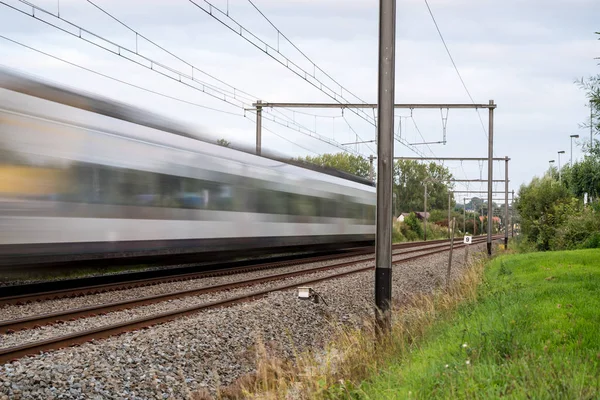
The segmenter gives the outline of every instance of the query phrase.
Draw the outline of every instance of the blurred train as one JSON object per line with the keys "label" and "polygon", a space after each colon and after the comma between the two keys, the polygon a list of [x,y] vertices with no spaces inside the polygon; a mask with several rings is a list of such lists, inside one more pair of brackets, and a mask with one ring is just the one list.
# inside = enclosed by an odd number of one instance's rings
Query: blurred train
{"label": "blurred train", "polygon": [[196,139],[191,130],[139,109],[95,96],[82,93],[0,69],[0,266],[67,260],[182,254],[316,246],[373,244],[375,232],[375,188],[367,180],[342,178],[314,169],[304,168],[276,158],[263,157]]}

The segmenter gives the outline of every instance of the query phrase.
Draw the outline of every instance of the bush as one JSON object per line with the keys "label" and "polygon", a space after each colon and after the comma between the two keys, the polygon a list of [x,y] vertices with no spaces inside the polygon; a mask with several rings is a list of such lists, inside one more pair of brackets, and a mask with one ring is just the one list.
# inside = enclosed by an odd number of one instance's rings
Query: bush
{"label": "bush", "polygon": [[404,222],[407,227],[412,231],[417,234],[418,239],[419,238],[423,238],[423,230],[421,221],[419,220],[413,212],[412,212],[405,218]]}
{"label": "bush", "polygon": [[556,229],[555,234],[551,241],[551,248],[555,250],[560,250],[582,248],[594,248],[598,247],[598,237],[600,237],[600,216],[591,209],[586,209],[570,213],[562,225]]}
{"label": "bush", "polygon": [[394,222],[392,233],[392,242],[394,243],[405,242],[408,240],[407,239],[402,232],[402,226],[403,224],[398,222]]}
{"label": "bush", "polygon": [[595,232],[589,236],[579,247],[584,249],[589,248],[600,248],[600,232]]}

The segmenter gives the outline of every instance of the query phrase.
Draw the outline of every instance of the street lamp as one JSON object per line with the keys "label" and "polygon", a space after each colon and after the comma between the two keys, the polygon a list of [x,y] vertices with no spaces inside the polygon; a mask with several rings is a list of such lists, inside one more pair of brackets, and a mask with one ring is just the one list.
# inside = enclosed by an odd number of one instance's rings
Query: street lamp
{"label": "street lamp", "polygon": [[571,141],[571,159],[570,164],[572,168],[573,164],[573,156],[572,151],[573,153],[572,146],[573,138],[579,138],[579,135],[577,134],[573,135],[570,135]]}
{"label": "street lamp", "polygon": [[558,162],[559,178],[559,182],[561,182],[561,169],[560,158],[560,154],[564,154],[566,152],[564,151],[558,151]]}
{"label": "street lamp", "polygon": [[551,175],[553,163],[555,162],[554,158],[553,160],[549,160],[549,173],[550,177],[552,177],[552,173]]}

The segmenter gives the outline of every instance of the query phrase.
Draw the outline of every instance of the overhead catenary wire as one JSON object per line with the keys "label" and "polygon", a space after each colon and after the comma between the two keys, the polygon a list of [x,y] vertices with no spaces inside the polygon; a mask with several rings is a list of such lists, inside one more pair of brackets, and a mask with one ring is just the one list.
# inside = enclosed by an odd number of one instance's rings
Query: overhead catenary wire
{"label": "overhead catenary wire", "polygon": [[[194,0],[187,0],[192,4],[220,23],[227,28],[232,31],[282,65],[340,104],[347,103],[351,103],[343,95],[343,90],[351,94],[351,92],[340,85],[340,94],[316,77],[316,64],[313,63],[314,69],[313,74],[307,71],[291,60],[277,49],[267,43],[241,24],[229,14],[225,12],[207,0],[201,0],[201,4]],[[350,109],[354,113],[372,124],[374,123],[364,111]],[[236,26],[234,27],[219,17],[222,16]],[[283,60],[274,56],[274,52],[283,58]],[[362,99],[357,99],[364,103]],[[333,81],[338,85],[337,81]]]}
{"label": "overhead catenary wire", "polygon": [[[461,83],[467,94],[472,103],[472,104],[476,104],[459,70],[449,49],[438,25],[434,15],[430,6],[428,0],[424,0],[428,10],[439,36],[454,68],[459,78]],[[487,139],[488,134],[480,114],[478,109],[474,109],[477,113],[481,126]]]}
{"label": "overhead catenary wire", "polygon": [[[299,144],[296,142],[289,139],[284,136],[277,133],[267,127],[267,126],[263,125],[262,129],[292,144],[293,144],[298,147],[313,154],[317,155],[320,154],[312,150]],[[245,118],[248,118],[251,122],[255,123],[256,121],[246,115]]]}
{"label": "overhead catenary wire", "polygon": [[[307,59],[313,66],[314,70],[312,74],[295,63],[277,49],[267,43],[241,24],[230,15],[219,8],[212,3],[206,0],[201,0],[207,7],[193,0],[187,0],[192,4],[204,12],[230,30],[241,37],[248,42],[291,71],[340,104],[350,103],[343,95],[344,91],[352,95],[362,103],[367,103],[355,95],[336,81],[328,74],[319,67],[304,53],[281,32],[258,8],[254,3],[250,2],[253,7],[268,21],[271,26]],[[315,71],[318,69],[322,72],[341,88],[339,97],[336,92],[316,77]],[[357,110],[351,109],[349,110],[376,127],[376,117],[371,121],[369,116],[361,109]],[[224,17],[237,27],[235,29],[218,16]],[[273,52],[281,56],[285,62],[272,54]],[[370,145],[366,145],[372,152],[376,152]],[[359,134],[358,136],[361,141],[366,142]],[[413,149],[417,154],[419,153]]]}
{"label": "overhead catenary wire", "polygon": [[105,78],[146,92],[180,102],[197,107],[221,113],[243,117],[243,114],[219,109],[203,105],[166,94],[134,84],[94,70],[75,63],[30,46],[23,43],[7,37],[0,34],[0,38],[8,41],[25,48],[56,60]]}
{"label": "overhead catenary wire", "polygon": [[[107,16],[124,27],[128,30],[136,35],[136,41],[141,38],[178,60],[190,67],[192,72],[196,71],[228,87],[231,91],[230,93],[235,97],[239,97],[249,102],[250,103],[261,97],[238,88],[211,74],[199,68],[156,42],[132,27],[101,6],[91,0],[85,0],[90,4]],[[297,111],[289,109],[284,109],[292,112],[314,116],[315,114]],[[283,113],[279,110],[276,111],[291,120],[291,118]],[[337,117],[323,116],[316,115],[321,118],[335,118]]]}
{"label": "overhead catenary wire", "polygon": [[[15,44],[56,60],[97,75],[134,88],[159,96],[197,107],[227,114],[239,117],[248,117],[244,114],[231,112],[228,111],[206,106],[193,102],[163,93],[137,85],[131,83],[94,70],[80,65],[62,58],[32,47],[25,44],[2,35],[0,35],[1,38]],[[287,128],[298,131],[298,128],[288,126],[283,122],[263,116],[263,118]],[[284,139],[303,149],[316,154],[315,152],[288,139]],[[269,131],[279,137],[284,138],[284,137],[269,130]],[[309,134],[308,136],[315,138],[313,139],[322,140]],[[307,134],[299,131],[301,133],[307,135]]]}
{"label": "overhead catenary wire", "polygon": [[[91,0],[85,0],[91,5],[128,30],[136,35],[136,46],[137,46],[138,37],[143,39],[191,68],[192,76],[194,75],[194,70],[224,85],[230,89],[229,94],[235,98],[238,97],[250,103],[261,97],[240,89],[209,73],[203,70],[167,49],[121,20],[104,8],[100,6]],[[289,120],[296,122],[291,118],[279,110],[276,111]],[[303,114],[310,115],[315,115],[309,113],[303,112]],[[284,110],[295,112],[294,110],[288,109]],[[136,47],[136,53],[140,52]]]}
{"label": "overhead catenary wire", "polygon": [[[242,100],[229,96],[227,92],[222,92],[220,88],[198,80],[192,76],[169,67],[122,45],[118,44],[88,30],[68,20],[40,7],[23,0],[17,0],[22,3],[32,7],[32,14],[4,2],[0,1],[1,4],[30,17],[95,46],[175,81],[188,87],[199,91],[221,101],[244,109],[245,104]],[[263,119],[269,119],[278,124],[297,131],[348,152],[355,153],[355,152],[330,139],[326,138],[295,122],[288,122],[284,123],[277,120],[275,116],[269,117],[263,114]],[[76,29],[78,32],[72,32],[64,27],[58,26],[47,20],[37,17],[33,10],[37,10],[48,15],[58,19]],[[86,33],[100,40],[117,48],[116,50],[103,46],[95,41],[85,37],[82,33]],[[126,51],[148,61],[151,64],[147,65],[138,60],[126,56]],[[182,78],[186,78],[196,83],[200,83],[202,88],[184,81]],[[158,69],[159,66],[177,76],[174,76]],[[207,87],[214,91],[212,92],[206,92]],[[297,126],[293,129],[289,124]]]}

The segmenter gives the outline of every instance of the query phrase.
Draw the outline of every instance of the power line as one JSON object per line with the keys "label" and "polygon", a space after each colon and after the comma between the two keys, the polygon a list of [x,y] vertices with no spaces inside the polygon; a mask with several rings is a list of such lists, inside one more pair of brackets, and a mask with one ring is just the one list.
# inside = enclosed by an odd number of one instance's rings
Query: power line
{"label": "power line", "polygon": [[[8,41],[43,55],[62,62],[72,66],[100,76],[137,89],[173,100],[197,107],[202,108],[235,116],[247,118],[253,120],[243,114],[226,111],[202,105],[146,88],[134,84],[91,69],[72,62],[62,58],[40,50],[4,36],[0,34],[0,38]],[[300,145],[265,127],[262,128],[267,131],[301,148],[314,154],[319,154],[312,150]],[[282,123],[276,122],[274,122],[280,124]]]}
{"label": "power line", "polygon": [[[197,71],[218,82],[230,88],[231,92],[230,93],[234,98],[237,96],[244,99],[249,102],[255,101],[259,96],[254,95],[235,87],[207,72],[202,70],[157,43],[133,28],[91,0],[85,0],[90,4],[109,17],[136,35],[136,46],[137,44],[138,37],[145,40],[191,68],[192,76],[194,71]],[[280,111],[277,112],[291,120],[291,118]],[[313,115],[315,114],[303,113],[309,115]]]}
{"label": "power line", "polygon": [[338,82],[329,74],[320,67],[307,55],[294,43],[278,28],[274,24],[255,4],[252,0],[247,0],[265,20],[277,31],[278,35],[282,37],[289,43],[307,60],[311,63],[316,70],[318,70],[335,83],[340,86],[340,91],[345,91],[356,99],[364,103],[367,103],[356,95],[344,87]]}
{"label": "power line", "polygon": [[[109,40],[49,11],[29,3],[24,0],[18,0],[22,3],[32,7],[32,13],[30,14],[0,0],[1,4],[64,32],[111,53],[164,76],[191,88],[234,106],[244,108],[245,103],[241,100],[234,97],[230,96],[220,88],[198,80],[194,76],[184,73],[160,63],[142,54],[137,50],[133,50]],[[344,147],[340,144],[330,139],[324,137],[295,122],[288,122],[284,123],[277,121],[275,116],[269,117],[263,114],[263,119],[269,119],[276,123],[304,134],[346,151],[354,152]],[[36,16],[34,9],[58,19],[76,29],[78,32],[73,32],[63,27],[56,25],[49,21]],[[83,33],[93,36],[93,37],[113,46],[118,50],[107,47],[85,37]],[[138,60],[127,56],[129,54],[142,58],[150,63],[147,65]],[[196,83],[201,83],[201,87],[185,82],[182,77]],[[205,88],[210,88],[215,92],[222,95],[222,97],[214,93],[207,92]],[[176,75],[176,77],[164,71],[159,70],[157,66]],[[290,124],[298,126],[293,129]]]}
{"label": "power line", "polygon": [[313,154],[318,155],[320,154],[291,140],[275,132],[263,125],[262,129],[273,134],[274,135],[284,140]]}
{"label": "power line", "polygon": [[[205,82],[199,81],[193,76],[183,73],[145,56],[139,52],[111,41],[80,26],[68,20],[53,13],[23,0],[18,0],[22,3],[32,7],[32,13],[30,14],[2,1],[0,3],[1,4],[70,35],[134,63],[194,89],[198,90],[214,98],[239,107],[243,107],[245,103],[238,99],[232,96],[228,98],[228,93],[222,91],[222,89]],[[58,19],[76,29],[76,32],[72,32],[66,28],[57,25],[47,20],[40,18],[34,14],[36,10]],[[106,47],[95,41],[86,38],[84,34],[89,35],[110,45],[115,47],[116,50],[107,46]],[[201,84],[200,88],[185,82],[182,78]],[[129,55],[134,55],[148,62],[148,65],[140,61],[128,56]],[[208,88],[213,91],[207,91]]]}
{"label": "power line", "polygon": [[[227,114],[252,120],[248,117],[246,115],[222,110],[202,105],[146,88],[134,84],[91,69],[72,62],[62,58],[43,51],[4,36],[0,34],[0,38],[38,53],[69,65],[117,82],[153,94],[160,96],[197,107]],[[319,154],[312,150],[298,144],[267,128],[263,127],[266,130],[278,137],[314,154]],[[280,124],[282,123],[276,122],[274,122]]]}
{"label": "power line", "polygon": [[[193,0],[187,0],[191,3],[203,11],[229,29],[237,34],[294,73],[336,101],[342,103],[340,99],[346,102],[350,102],[343,97],[344,90],[365,104],[366,102],[360,99],[345,88],[326,73],[282,33],[260,10],[253,2],[249,0],[250,4],[261,14],[276,31],[308,60],[313,66],[313,71],[312,75],[279,51],[279,46],[275,49],[239,23],[229,15],[228,9],[226,13],[206,0],[202,1],[208,5],[208,10]],[[340,92],[339,99],[336,92],[316,77],[316,71],[317,69],[324,74],[335,83],[340,86]],[[371,124],[376,124],[368,120],[369,116],[362,110],[355,111],[350,110]],[[235,29],[224,21],[219,18],[217,12],[236,25],[240,29]],[[244,35],[245,31],[264,46],[264,50],[257,43]],[[280,55],[286,61],[284,63],[268,51],[270,49]],[[357,133],[357,137],[362,141],[364,140]],[[313,78],[316,82],[312,82],[309,77]],[[375,152],[370,146],[366,146],[372,151]],[[290,64],[297,69],[291,68]],[[297,71],[303,72],[303,75]]]}
{"label": "power line", "polygon": [[[314,71],[310,73],[295,63],[277,49],[267,43],[242,25],[229,15],[229,13],[223,11],[218,7],[206,0],[202,0],[208,7],[204,6],[193,0],[187,0],[192,4],[198,8],[230,30],[235,33],[270,57],[325,94],[340,104],[346,103],[350,103],[343,95],[343,91],[350,93],[350,91],[346,90],[340,85],[340,94],[316,77],[316,64],[313,63]],[[371,117],[362,110],[358,111],[351,109],[355,114],[372,124]],[[223,16],[236,26],[233,27],[218,16]],[[283,58],[283,60],[274,56],[274,52]],[[244,32],[251,36],[251,38],[244,34]],[[358,99],[363,103],[365,101]]]}
{"label": "power line", "polygon": [[[416,122],[416,121],[412,115],[411,113],[411,119],[413,122],[413,124],[419,135],[423,141],[424,142],[426,142]],[[435,154],[429,145],[430,144],[426,144],[427,147],[432,155],[435,157]]]}
{"label": "power line", "polygon": [[[160,45],[127,24],[108,11],[91,0],[85,0],[90,4],[103,13],[136,35],[136,42],[137,44],[138,37],[143,39],[191,68],[193,75],[193,71],[197,71],[218,82],[228,87],[232,91],[228,92],[234,97],[238,96],[250,102],[254,101],[259,97],[255,95],[251,94],[233,86],[209,73],[200,69],[194,65]],[[319,116],[313,114],[305,113],[303,114],[325,118],[333,118],[331,117]],[[292,119],[280,111],[276,111],[290,120]]]}
{"label": "power line", "polygon": [[0,38],[38,53],[62,62],[72,66],[100,76],[137,89],[173,100],[191,105],[197,107],[231,115],[243,117],[243,114],[223,110],[203,105],[169,95],[150,89],[142,87],[137,85],[88,68],[77,64],[62,58],[43,51],[32,47],[25,44],[1,35]]}
{"label": "power line", "polygon": [[[233,91],[228,94],[232,94],[234,98],[240,93],[244,96],[239,96],[250,102],[254,101],[258,97],[233,86],[214,76],[196,67],[192,64],[157,43],[133,28],[91,0],[85,0],[106,15],[136,35],[136,53],[137,51],[137,43],[138,37],[140,37],[188,66],[192,69],[192,77],[194,69],[195,70],[227,86]],[[301,127],[303,126],[299,124],[293,119],[278,110],[276,111],[282,115],[293,123]],[[318,115],[303,112],[303,114],[316,117],[326,118]],[[308,57],[302,53],[292,42],[292,45],[308,59]],[[281,35],[291,43],[283,34]],[[260,12],[253,3],[251,4]],[[262,12],[260,13],[266,18]],[[322,71],[318,66],[316,67]]]}
{"label": "power line", "polygon": [[[452,56],[443,36],[434,16],[432,11],[429,5],[428,0],[424,0],[430,15],[438,33],[447,53],[454,68],[461,82],[463,87],[468,95],[472,103],[475,104],[475,102],[462,77],[456,64]],[[475,109],[479,118],[481,125],[485,135],[488,135],[484,124],[480,114],[479,115],[479,110]]]}

